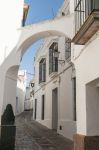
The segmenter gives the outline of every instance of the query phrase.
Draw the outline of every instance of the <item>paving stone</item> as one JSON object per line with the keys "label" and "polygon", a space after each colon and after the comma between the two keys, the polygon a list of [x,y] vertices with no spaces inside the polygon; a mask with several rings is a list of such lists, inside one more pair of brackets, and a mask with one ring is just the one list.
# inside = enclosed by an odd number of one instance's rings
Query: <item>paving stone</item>
{"label": "paving stone", "polygon": [[32,120],[32,111],[27,111],[16,117],[16,127],[17,125],[16,131],[16,135],[15,150],[73,150],[73,142],[56,133],[55,131],[51,130],[35,121]]}

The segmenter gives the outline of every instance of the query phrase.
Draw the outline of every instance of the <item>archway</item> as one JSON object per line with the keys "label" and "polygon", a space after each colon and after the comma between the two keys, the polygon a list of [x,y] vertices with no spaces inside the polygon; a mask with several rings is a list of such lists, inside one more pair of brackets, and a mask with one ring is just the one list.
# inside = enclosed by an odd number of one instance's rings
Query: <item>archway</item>
{"label": "archway", "polygon": [[22,57],[25,52],[32,44],[41,39],[44,38],[51,36],[66,36],[68,38],[72,39],[73,35],[73,15],[70,15],[66,16],[58,18],[52,20],[44,21],[39,23],[24,27],[25,28],[19,29],[22,30],[22,33],[19,40],[17,44],[17,51],[21,51]]}
{"label": "archway", "polygon": [[[45,38],[51,36],[64,36],[71,39],[73,35],[73,15],[69,15],[69,16],[62,17],[57,19],[46,21],[36,24],[34,24],[30,26],[25,27],[21,29],[22,31],[20,38],[16,46],[12,51],[6,60],[7,60],[4,65],[6,66],[6,70],[7,70],[4,76],[5,76],[5,80],[4,89],[2,94],[3,99],[1,99],[1,101],[3,100],[3,103],[2,110],[4,110],[7,104],[8,103],[12,103],[14,110],[15,113],[16,92],[16,89],[17,77],[20,61],[27,49],[34,43],[40,39]],[[9,94],[10,93],[12,94]]]}

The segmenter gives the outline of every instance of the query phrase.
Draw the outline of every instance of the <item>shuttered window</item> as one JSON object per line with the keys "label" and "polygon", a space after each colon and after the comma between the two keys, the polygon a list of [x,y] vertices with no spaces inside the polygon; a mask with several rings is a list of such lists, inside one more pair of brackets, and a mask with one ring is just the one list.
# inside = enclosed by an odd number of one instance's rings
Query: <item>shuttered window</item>
{"label": "shuttered window", "polygon": [[44,111],[45,107],[44,109],[45,105],[45,95],[42,95],[42,107],[41,111],[42,109],[41,115],[41,119],[44,120]]}
{"label": "shuttered window", "polygon": [[71,54],[71,39],[66,39],[65,44],[65,56],[66,60],[70,58]]}
{"label": "shuttered window", "polygon": [[34,114],[35,112],[34,117],[35,121],[36,119],[37,115],[36,117],[37,111],[37,99],[35,99],[35,109]]}
{"label": "shuttered window", "polygon": [[75,77],[72,79],[73,83],[73,96],[74,108],[74,114],[73,112],[74,116],[74,121],[76,121],[76,78]]}
{"label": "shuttered window", "polygon": [[74,0],[75,4],[75,30],[77,34],[78,31],[81,27],[85,21],[88,17],[90,14],[91,16],[91,13],[97,10],[99,10],[99,0]]}
{"label": "shuttered window", "polygon": [[47,81],[46,80],[46,59],[44,57],[39,63],[39,83]]}
{"label": "shuttered window", "polygon": [[58,43],[54,42],[53,43],[50,47],[49,50],[49,74],[51,74],[53,72],[58,72],[58,58],[54,57],[54,51],[58,51]]}

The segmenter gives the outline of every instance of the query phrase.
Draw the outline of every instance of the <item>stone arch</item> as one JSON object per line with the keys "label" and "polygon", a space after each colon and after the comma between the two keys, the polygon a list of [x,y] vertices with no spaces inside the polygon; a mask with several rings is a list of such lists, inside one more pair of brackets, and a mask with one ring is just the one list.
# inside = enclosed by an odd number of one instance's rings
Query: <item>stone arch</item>
{"label": "stone arch", "polygon": [[[28,26],[24,27],[21,29],[20,30],[22,31],[18,42],[15,48],[16,49],[13,49],[9,56],[6,60],[3,66],[4,69],[6,66],[6,70],[7,70],[4,74],[4,87],[2,91],[3,91],[1,100],[3,105],[2,104],[3,108],[2,111],[4,110],[7,104],[8,103],[12,103],[13,108],[15,113],[16,92],[17,75],[19,67],[19,64],[21,59],[23,55],[27,49],[29,47],[38,40],[46,37],[53,36],[62,36],[62,35],[72,39],[73,35],[73,15],[67,15],[69,16],[60,17],[62,18],[57,18],[55,19],[42,22]],[[8,84],[9,82],[9,86]]]}
{"label": "stone arch", "polygon": [[52,20],[46,21],[39,23],[24,27],[22,30],[22,32],[21,36],[17,45],[17,49],[18,51],[21,50],[22,57],[25,52],[32,44],[41,39],[44,38],[51,36],[64,36],[71,39],[73,36],[73,17],[72,15],[68,15],[70,16],[62,17],[57,19],[57,18]]}
{"label": "stone arch", "polygon": [[34,35],[33,35],[27,39],[23,42],[19,49],[21,49],[22,54],[21,52],[22,56],[23,56],[23,55],[29,47],[37,41],[41,39],[46,38],[52,36],[67,36],[64,34],[59,32],[53,31],[48,31],[50,32],[46,31],[45,32],[41,32]]}

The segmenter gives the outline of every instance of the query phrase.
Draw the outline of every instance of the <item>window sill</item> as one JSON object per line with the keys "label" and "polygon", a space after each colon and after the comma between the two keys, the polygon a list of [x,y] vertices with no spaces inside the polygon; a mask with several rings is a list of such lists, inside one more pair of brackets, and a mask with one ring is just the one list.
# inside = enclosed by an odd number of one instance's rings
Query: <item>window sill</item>
{"label": "window sill", "polygon": [[71,56],[66,59],[65,57],[65,62],[70,62],[71,60]]}
{"label": "window sill", "polygon": [[58,72],[53,72],[48,76],[51,78],[53,78],[57,76],[58,74]]}
{"label": "window sill", "polygon": [[46,82],[42,82],[38,84],[40,85],[38,86],[45,86],[46,84]]}

